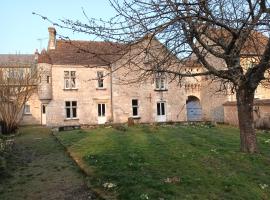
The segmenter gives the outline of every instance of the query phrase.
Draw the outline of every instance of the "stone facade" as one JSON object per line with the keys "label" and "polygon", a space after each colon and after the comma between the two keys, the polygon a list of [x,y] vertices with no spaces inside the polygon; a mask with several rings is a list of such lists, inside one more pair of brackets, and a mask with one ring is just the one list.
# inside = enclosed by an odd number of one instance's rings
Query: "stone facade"
{"label": "stone facade", "polygon": [[[55,40],[55,35],[56,31],[52,28],[49,28],[49,40],[48,49],[43,51],[39,54],[37,67],[40,72],[40,78],[38,88],[38,92],[28,102],[31,107],[31,116],[24,116],[22,123],[27,124],[32,122],[54,127],[58,126],[102,124],[107,122],[114,123],[126,123],[131,116],[138,123],[193,121],[209,121],[235,123],[235,110],[229,106],[222,107],[226,101],[231,101],[236,97],[223,93],[216,93],[219,86],[218,82],[214,83],[206,78],[199,77],[195,78],[185,78],[181,84],[173,79],[167,74],[150,77],[133,82],[134,77],[139,77],[140,73],[135,67],[147,67],[149,61],[140,62],[134,61],[138,66],[129,64],[126,68],[127,58],[121,54],[117,59],[112,54],[122,49],[118,45],[106,42],[69,41]],[[153,49],[154,54],[164,53],[167,50],[156,40],[154,40]],[[203,72],[201,65],[190,65],[187,63],[183,69],[186,71],[190,71],[194,70],[198,72]],[[266,90],[259,88],[257,94],[264,98],[270,98],[270,93]],[[212,62],[220,65],[222,69],[224,63],[213,59]],[[131,54],[138,53],[139,46],[131,50]],[[128,68],[134,69],[131,72],[126,70]]]}
{"label": "stone facade", "polygon": [[41,122],[41,102],[40,100],[37,92],[35,92],[29,99],[26,104],[30,106],[30,112],[28,113],[24,113],[24,111],[22,111],[22,115],[23,115],[22,119],[20,123],[23,125],[39,125]]}
{"label": "stone facade", "polygon": [[[270,129],[270,100],[268,99],[266,100],[255,100],[253,108],[254,113],[253,111],[255,126],[256,128],[269,129]],[[237,126],[238,126],[238,121],[237,106],[235,101],[231,101],[233,102],[226,102],[224,105],[224,114],[225,122],[232,125]]]}

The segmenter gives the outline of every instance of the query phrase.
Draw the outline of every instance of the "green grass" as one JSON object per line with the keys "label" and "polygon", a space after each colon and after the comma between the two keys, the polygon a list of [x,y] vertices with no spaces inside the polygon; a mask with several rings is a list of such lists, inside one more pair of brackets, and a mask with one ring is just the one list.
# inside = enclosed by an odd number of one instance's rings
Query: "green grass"
{"label": "green grass", "polygon": [[0,179],[0,200],[15,200],[30,199],[28,200],[43,199],[51,200],[60,199],[86,199],[89,194],[82,174],[79,169],[66,153],[64,149],[51,134],[49,129],[38,127],[24,127],[19,130],[21,134],[14,138],[15,144],[13,151],[10,154],[7,164],[9,168],[9,176],[4,179]]}
{"label": "green grass", "polygon": [[[143,125],[130,128],[126,131],[120,131],[113,128],[103,128],[86,131],[79,130],[73,131],[61,132],[57,136],[66,147],[70,153],[77,162],[89,175],[89,184],[96,190],[112,199],[114,198],[127,200],[132,199],[136,200],[141,199],[220,199],[270,199],[270,145],[269,141],[270,137],[269,133],[258,133],[258,138],[261,154],[255,155],[249,155],[239,152],[239,133],[238,129],[230,127],[222,126],[214,128],[179,126],[154,127]],[[110,188],[104,187],[104,183],[112,183],[117,186]]]}

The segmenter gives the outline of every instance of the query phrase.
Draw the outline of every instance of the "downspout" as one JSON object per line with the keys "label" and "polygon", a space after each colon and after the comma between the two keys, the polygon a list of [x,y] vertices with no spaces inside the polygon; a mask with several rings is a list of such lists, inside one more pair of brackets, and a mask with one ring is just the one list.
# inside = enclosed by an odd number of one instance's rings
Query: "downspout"
{"label": "downspout", "polygon": [[111,121],[114,122],[114,118],[113,107],[113,82],[112,69],[112,65],[111,64],[109,65],[110,71],[110,97],[111,111]]}

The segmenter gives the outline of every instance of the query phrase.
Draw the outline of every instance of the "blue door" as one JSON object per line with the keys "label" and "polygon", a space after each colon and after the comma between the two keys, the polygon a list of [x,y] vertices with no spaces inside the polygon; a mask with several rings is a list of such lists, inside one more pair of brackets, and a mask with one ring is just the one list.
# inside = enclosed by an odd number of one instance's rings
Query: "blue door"
{"label": "blue door", "polygon": [[202,119],[202,111],[200,102],[198,98],[193,96],[189,96],[186,104],[187,112],[187,120],[190,121],[201,121]]}

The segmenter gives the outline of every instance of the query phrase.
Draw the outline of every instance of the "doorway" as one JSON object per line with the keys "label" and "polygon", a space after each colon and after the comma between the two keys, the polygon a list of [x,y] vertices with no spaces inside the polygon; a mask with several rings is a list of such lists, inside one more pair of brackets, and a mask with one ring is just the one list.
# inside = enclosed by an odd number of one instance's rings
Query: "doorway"
{"label": "doorway", "polygon": [[159,101],[161,102],[157,102],[157,122],[166,122],[166,106],[165,102]]}
{"label": "doorway", "polygon": [[41,122],[42,120],[42,125],[46,125],[46,120],[47,106],[46,104],[42,104],[41,106],[41,110],[42,114],[41,114],[42,116],[41,119],[42,117]]}
{"label": "doorway", "polygon": [[201,121],[202,119],[202,110],[201,106],[200,101],[197,97],[193,96],[188,96],[188,98],[186,102],[187,116],[187,121]]}

